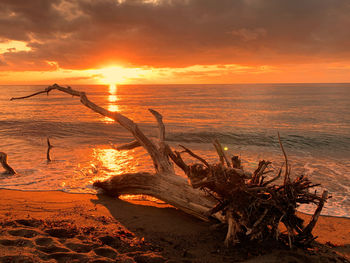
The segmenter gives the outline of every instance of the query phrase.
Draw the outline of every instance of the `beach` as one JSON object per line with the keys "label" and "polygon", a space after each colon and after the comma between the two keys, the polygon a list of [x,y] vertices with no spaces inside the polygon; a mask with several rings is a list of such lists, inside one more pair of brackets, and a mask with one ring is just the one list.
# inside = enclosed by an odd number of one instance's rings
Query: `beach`
{"label": "beach", "polygon": [[269,1],[247,0],[238,1],[192,0],[93,0],[18,1],[2,0],[0,7],[0,263],[58,262],[101,263],[105,262],[150,263],[304,262],[309,263],[350,262],[350,52],[349,48],[350,2],[345,0],[331,1]]}
{"label": "beach", "polygon": [[[303,250],[299,248],[288,249],[278,244],[259,244],[241,245],[228,249],[223,246],[224,232],[218,230],[211,225],[197,220],[166,204],[161,204],[149,201],[125,201],[101,194],[71,194],[58,191],[32,191],[0,190],[0,262],[325,262],[347,262],[350,258],[350,219],[344,218],[321,216],[313,232],[319,242],[313,249]],[[300,214],[307,221],[311,216]]]}

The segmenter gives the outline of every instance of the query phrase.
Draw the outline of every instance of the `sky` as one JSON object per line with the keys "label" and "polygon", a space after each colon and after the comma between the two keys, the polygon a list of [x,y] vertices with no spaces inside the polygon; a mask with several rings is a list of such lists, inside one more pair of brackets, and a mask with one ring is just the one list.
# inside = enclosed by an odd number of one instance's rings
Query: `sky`
{"label": "sky", "polygon": [[344,0],[87,0],[0,0],[0,84],[107,84],[208,83],[276,83],[319,82],[350,82],[350,1]]}

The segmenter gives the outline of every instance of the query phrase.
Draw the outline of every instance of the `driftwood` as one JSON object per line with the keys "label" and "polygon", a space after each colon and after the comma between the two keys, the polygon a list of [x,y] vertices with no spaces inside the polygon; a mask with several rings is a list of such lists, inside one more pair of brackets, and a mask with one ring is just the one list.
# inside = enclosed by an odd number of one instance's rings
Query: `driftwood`
{"label": "driftwood", "polygon": [[[258,167],[255,171],[252,176],[247,176],[247,173],[241,173],[242,169],[232,168],[240,164],[235,157],[232,160],[232,164],[228,162],[218,142],[214,142],[215,147],[220,159],[220,164],[209,165],[203,162],[191,165],[184,170],[190,180],[193,187],[203,189],[215,196],[218,201],[217,205],[208,212],[209,215],[222,211],[226,218],[228,229],[225,241],[226,245],[233,244],[243,241],[257,239],[262,240],[275,239],[285,241],[291,248],[293,244],[305,246],[315,239],[311,232],[315,225],[325,202],[329,196],[327,190],[320,196],[315,193],[310,193],[309,189],[319,185],[310,183],[307,177],[301,175],[291,180],[287,156],[280,140],[279,139],[282,151],[285,157],[285,168],[283,184],[279,185],[271,184],[282,176],[282,167],[275,177],[265,182],[265,174],[271,171],[266,171],[271,162],[267,161],[260,161]],[[296,209],[298,205],[303,203],[313,203],[317,205],[316,211],[308,225],[305,227],[302,220],[296,214]],[[284,224],[288,234],[281,235],[279,231],[280,227],[280,223]],[[188,149],[185,151],[200,160],[201,158]]]}
{"label": "driftwood", "polygon": [[152,158],[155,170],[155,174],[144,173],[126,174],[117,177],[113,177],[105,182],[96,182],[95,185],[105,190],[106,193],[116,196],[123,194],[144,194],[153,196],[162,200],[180,209],[189,214],[202,220],[209,221],[207,211],[216,204],[216,200],[199,189],[195,189],[188,183],[187,179],[176,175],[174,170],[173,163],[169,160],[169,156],[175,155],[164,141],[165,128],[160,114],[153,110],[149,111],[155,116],[159,129],[158,142],[151,141],[140,129],[137,124],[125,116],[117,112],[111,112],[97,105],[88,99],[85,92],[81,92],[68,87],[63,87],[55,84],[48,87],[44,90],[27,96],[21,97],[11,98],[11,100],[26,99],[41,94],[49,94],[52,90],[57,90],[80,98],[81,103],[92,110],[102,115],[113,119],[130,132],[134,137],[136,142],[129,143],[129,149],[134,147],[141,146],[145,149]]}
{"label": "driftwood", "polygon": [[11,174],[11,175],[16,174],[16,171],[8,164],[7,159],[7,154],[3,152],[0,152],[0,162],[3,167],[6,171],[6,173]]}
{"label": "driftwood", "polygon": [[47,161],[50,162],[51,162],[50,151],[53,147],[53,144],[52,146],[48,137],[47,140],[47,155],[46,153]]}
{"label": "driftwood", "polygon": [[[215,139],[213,143],[220,160],[219,164],[211,164],[184,146],[180,146],[184,151],[173,151],[165,141],[165,128],[161,114],[154,110],[150,109],[158,124],[158,142],[151,141],[132,120],[117,112],[111,112],[95,104],[89,100],[84,92],[76,91],[69,87],[62,87],[55,84],[42,91],[23,97],[14,98],[10,100],[23,99],[56,90],[78,97],[83,105],[102,115],[113,119],[130,132],[135,140],[126,144],[112,147],[117,150],[131,149],[142,146],[148,153],[152,159],[155,170],[155,174],[145,173],[131,173],[115,176],[105,181],[97,181],[93,185],[100,188],[108,194],[115,196],[126,194],[143,194],[152,196],[162,200],[193,216],[206,221],[215,218],[228,227],[225,243],[229,245],[247,240],[272,238],[283,241],[291,247],[295,244],[308,245],[314,238],[311,233],[328,195],[326,191],[320,197],[316,192],[312,193],[308,190],[315,186],[305,177],[301,175],[292,180],[290,176],[291,169],[284,149],[278,134],[281,149],[285,159],[284,168],[283,183],[279,185],[272,184],[282,177],[283,167],[281,167],[275,176],[267,180],[267,174],[273,171],[267,170],[271,162],[262,160],[253,174],[244,171],[239,156],[233,156],[230,160],[225,154],[219,141]],[[296,206],[303,203],[313,203],[318,206],[309,224],[304,227],[303,222],[296,214]],[[187,153],[199,162],[191,165],[186,164],[182,158],[181,153]],[[181,168],[189,179],[190,183],[184,178],[175,174],[174,164]],[[280,233],[280,224],[286,227],[286,234]]]}

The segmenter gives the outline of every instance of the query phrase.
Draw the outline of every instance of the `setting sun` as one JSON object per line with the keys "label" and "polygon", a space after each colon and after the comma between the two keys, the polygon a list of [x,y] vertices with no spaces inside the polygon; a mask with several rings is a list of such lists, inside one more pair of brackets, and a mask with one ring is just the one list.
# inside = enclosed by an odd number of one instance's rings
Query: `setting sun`
{"label": "setting sun", "polygon": [[110,85],[119,84],[125,84],[129,82],[129,80],[141,78],[146,77],[150,75],[150,71],[145,70],[140,68],[124,68],[120,66],[109,66],[111,67],[107,67],[99,69],[93,70],[99,80],[100,84],[106,84]]}

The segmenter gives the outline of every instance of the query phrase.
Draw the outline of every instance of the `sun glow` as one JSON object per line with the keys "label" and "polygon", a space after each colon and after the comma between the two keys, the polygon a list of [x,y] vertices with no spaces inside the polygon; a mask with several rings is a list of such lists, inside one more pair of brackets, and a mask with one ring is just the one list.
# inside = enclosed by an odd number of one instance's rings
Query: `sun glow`
{"label": "sun glow", "polygon": [[113,85],[118,84],[125,84],[129,82],[130,80],[143,78],[147,77],[150,73],[149,71],[139,68],[125,68],[118,66],[113,66],[104,68],[94,70],[100,83],[103,84]]}

